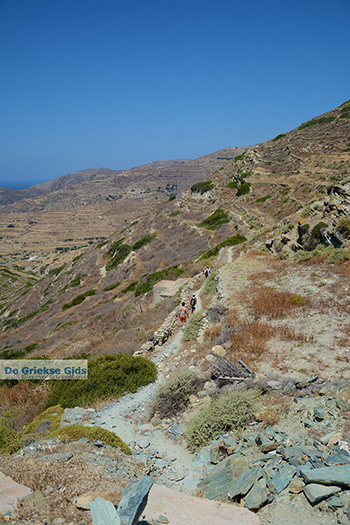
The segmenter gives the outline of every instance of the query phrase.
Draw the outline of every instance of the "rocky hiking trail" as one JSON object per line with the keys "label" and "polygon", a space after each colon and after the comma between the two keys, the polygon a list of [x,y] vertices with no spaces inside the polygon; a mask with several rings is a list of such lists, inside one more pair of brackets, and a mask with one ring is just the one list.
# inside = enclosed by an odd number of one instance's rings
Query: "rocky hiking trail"
{"label": "rocky hiking trail", "polygon": [[[197,370],[221,349],[220,357],[226,354],[224,346],[205,346],[206,357],[197,351],[203,341],[204,328],[190,347],[183,340],[183,332],[179,329],[176,308],[156,332],[154,340],[146,342],[136,354],[145,356],[155,362],[159,372],[156,382],[97,409],[67,408],[61,422],[61,426],[76,424],[101,427],[117,434],[132,449],[132,456],[126,456],[100,442],[60,444],[41,442],[30,445],[14,456],[19,468],[26,469],[34,459],[36,468],[44,461],[57,462],[62,470],[80,461],[90,476],[89,480],[83,477],[76,495],[86,496],[94,489],[103,493],[112,492],[139,478],[135,490],[140,496],[142,482],[148,479],[149,501],[143,514],[150,524],[191,525],[195,523],[202,525],[253,525],[317,525],[350,524],[350,454],[341,446],[350,392],[350,381],[333,384],[317,375],[298,374],[294,379],[286,376],[268,377],[274,367],[269,359],[253,362],[258,381],[263,379],[269,392],[281,400],[293,392],[288,412],[278,421],[263,425],[255,421],[238,433],[225,433],[193,455],[186,446],[184,435],[186,416],[155,421],[150,418],[149,407],[158,385],[175,371],[184,367],[185,357],[191,355],[191,362]],[[216,273],[216,293],[211,302],[239,309],[245,320],[248,316],[240,296],[255,273],[265,271],[268,284],[279,285],[279,268],[270,268],[268,260],[250,260],[228,247],[219,256],[224,263]],[[203,275],[198,275],[183,287],[180,300],[191,297],[194,289],[198,301],[197,312],[204,311],[200,296]],[[308,284],[306,273],[313,270],[292,268],[283,284],[298,290]],[[67,500],[76,506],[80,519],[52,521],[53,525],[91,522],[89,507],[78,507],[72,494]],[[210,403],[210,390],[215,382],[207,380],[201,395],[194,396],[191,410],[201,407],[204,400]],[[176,512],[176,508],[189,509],[186,516]],[[210,327],[210,322],[203,316],[203,327]],[[62,480],[59,490],[66,490],[66,481]],[[295,317],[292,322],[299,323],[301,318]],[[322,287],[322,293],[327,294],[326,287]],[[105,500],[112,501],[110,493]]]}
{"label": "rocky hiking trail", "polygon": [[[192,493],[192,490],[186,490],[186,483],[185,479],[191,468],[194,456],[180,439],[184,432],[184,426],[171,423],[163,423],[156,427],[146,421],[149,405],[158,387],[164,380],[163,366],[170,358],[173,362],[175,369],[181,362],[183,332],[178,325],[175,331],[163,346],[157,346],[146,355],[158,366],[158,376],[156,381],[140,389],[135,393],[128,394],[114,402],[93,412],[80,409],[66,409],[62,424],[79,424],[83,417],[85,424],[104,428],[117,434],[131,449],[134,455],[145,461],[149,468],[150,473],[156,473],[160,482],[168,486],[181,483],[182,489]],[[199,288],[196,293],[198,313],[202,311],[202,305]],[[196,483],[200,479],[190,479],[190,485],[193,489]],[[192,296],[187,289],[182,295],[187,299]],[[177,308],[171,316],[176,319],[175,326],[177,322]],[[201,277],[197,276],[195,280]]]}

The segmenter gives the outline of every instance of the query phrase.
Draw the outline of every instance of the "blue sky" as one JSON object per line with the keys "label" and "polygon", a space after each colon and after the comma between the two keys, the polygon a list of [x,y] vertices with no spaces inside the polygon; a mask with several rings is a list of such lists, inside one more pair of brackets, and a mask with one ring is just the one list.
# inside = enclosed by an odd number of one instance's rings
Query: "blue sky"
{"label": "blue sky", "polygon": [[339,105],[350,97],[349,36],[350,0],[296,0],[292,2],[248,0],[244,2],[233,0],[133,0],[126,2],[115,0],[0,0],[0,186],[20,188],[87,168],[123,169],[157,160],[198,157],[228,146],[245,146],[267,140]]}

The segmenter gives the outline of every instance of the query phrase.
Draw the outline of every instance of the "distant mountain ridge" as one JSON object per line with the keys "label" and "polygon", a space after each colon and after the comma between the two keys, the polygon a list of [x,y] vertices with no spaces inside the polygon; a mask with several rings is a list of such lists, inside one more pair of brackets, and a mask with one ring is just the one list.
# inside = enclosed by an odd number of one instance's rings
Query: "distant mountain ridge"
{"label": "distant mountain ridge", "polygon": [[[96,204],[96,202],[121,198],[131,191],[136,194],[142,191],[149,193],[165,191],[168,183],[168,193],[182,191],[187,187],[206,178],[225,163],[244,151],[246,148],[228,147],[208,155],[194,159],[178,159],[162,161],[156,161],[133,168],[122,170],[112,170],[108,168],[87,169],[50,180],[23,190],[13,190],[5,188],[0,188],[0,205],[6,206],[15,205],[18,212],[23,205],[23,211],[28,211],[31,207],[37,210],[47,210],[71,208],[80,205]],[[68,194],[67,189],[71,190]]]}

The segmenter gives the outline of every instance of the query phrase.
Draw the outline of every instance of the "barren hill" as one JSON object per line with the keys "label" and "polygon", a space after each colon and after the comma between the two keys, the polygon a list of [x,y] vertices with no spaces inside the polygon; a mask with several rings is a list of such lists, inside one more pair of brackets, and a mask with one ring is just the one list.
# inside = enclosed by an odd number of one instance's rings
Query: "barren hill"
{"label": "barren hill", "polygon": [[[237,256],[241,246],[268,249],[282,258],[311,253],[314,247],[322,245],[338,248],[347,244],[349,214],[350,164],[349,142],[350,132],[348,102],[338,108],[301,126],[297,129],[250,148],[237,155],[237,149],[229,148],[195,161],[172,161],[152,164],[96,180],[72,185],[39,199],[41,207],[46,199],[63,199],[66,206],[77,191],[81,195],[95,184],[127,184],[128,191],[138,193],[142,203],[140,184],[147,186],[151,177],[154,185],[171,180],[178,198],[161,202],[152,207],[139,208],[138,218],[122,223],[113,222],[116,204],[111,204],[101,217],[111,220],[108,239],[91,239],[76,256],[68,248],[75,242],[73,232],[66,249],[60,249],[49,256],[42,251],[39,259],[22,267],[32,272],[31,278],[37,282],[10,292],[2,304],[3,326],[3,346],[11,355],[35,344],[34,354],[56,355],[95,351],[99,342],[99,352],[120,350],[131,351],[154,329],[167,308],[159,308],[151,321],[144,313],[152,303],[152,287],[158,280],[196,274],[208,261],[216,266],[215,258],[223,245],[235,245],[233,257]],[[199,171],[206,174],[204,184],[198,184]],[[133,306],[127,315],[125,307],[131,299]],[[213,167],[226,161],[225,165],[208,174]],[[185,192],[180,191],[186,184],[191,185]],[[22,200],[13,206],[23,206]]]}

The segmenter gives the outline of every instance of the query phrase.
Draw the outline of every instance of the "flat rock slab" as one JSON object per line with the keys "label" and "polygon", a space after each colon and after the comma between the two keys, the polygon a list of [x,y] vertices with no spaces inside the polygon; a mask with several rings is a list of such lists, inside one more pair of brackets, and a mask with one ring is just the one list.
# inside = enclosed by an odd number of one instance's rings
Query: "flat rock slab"
{"label": "flat rock slab", "polygon": [[350,465],[337,465],[339,466],[323,467],[305,471],[300,470],[303,477],[307,483],[317,483],[327,485],[345,485],[350,486]]}
{"label": "flat rock slab", "polygon": [[338,486],[326,486],[312,483],[304,487],[304,492],[311,504],[313,505],[333,495],[341,490]]}
{"label": "flat rock slab", "polygon": [[154,484],[149,493],[148,502],[142,514],[143,519],[157,521],[161,515],[167,518],[170,525],[260,525],[260,520],[258,516],[247,509],[227,503],[221,503],[187,495],[160,485]]}
{"label": "flat rock slab", "polygon": [[0,472],[0,513],[9,512],[16,510],[18,500],[28,495],[32,492],[28,487],[21,485],[16,482],[9,477]]}

